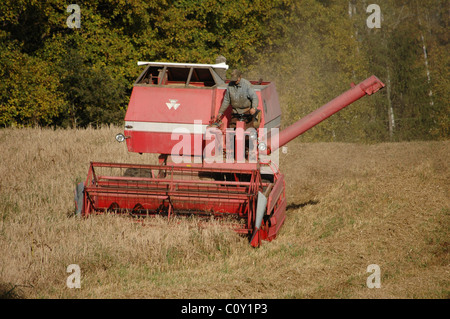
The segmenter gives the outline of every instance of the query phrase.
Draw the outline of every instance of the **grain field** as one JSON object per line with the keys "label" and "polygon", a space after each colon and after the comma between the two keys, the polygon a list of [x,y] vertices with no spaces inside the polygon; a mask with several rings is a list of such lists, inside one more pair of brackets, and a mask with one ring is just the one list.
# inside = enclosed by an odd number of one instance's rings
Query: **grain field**
{"label": "grain field", "polygon": [[[280,166],[285,175],[288,206],[286,221],[277,239],[256,249],[250,247],[247,240],[216,224],[203,228],[196,227],[196,220],[168,223],[166,219],[155,219],[151,226],[147,227],[123,217],[105,215],[82,219],[73,216],[75,184],[85,179],[90,161],[145,163],[156,163],[156,156],[127,153],[126,145],[115,142],[114,135],[122,130],[118,127],[107,127],[100,129],[61,130],[43,129],[0,129],[0,296],[4,298],[308,298],[450,298],[450,292],[450,225],[449,166],[450,142],[411,142],[375,144],[305,143],[298,139],[288,144],[287,153],[281,153]],[[81,289],[67,288],[67,265],[78,264],[81,270]],[[372,264],[379,265],[381,288],[367,288],[367,267]]]}

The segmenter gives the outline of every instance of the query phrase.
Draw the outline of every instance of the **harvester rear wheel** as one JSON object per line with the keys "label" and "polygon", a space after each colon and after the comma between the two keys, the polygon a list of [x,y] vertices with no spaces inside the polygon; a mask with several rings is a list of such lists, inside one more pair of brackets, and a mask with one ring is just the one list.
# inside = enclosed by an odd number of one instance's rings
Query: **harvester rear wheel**
{"label": "harvester rear wheel", "polygon": [[118,213],[120,209],[120,206],[115,202],[114,202],[108,207],[107,211],[110,212],[114,213]]}
{"label": "harvester rear wheel", "polygon": [[130,214],[132,215],[134,214],[141,213],[144,209],[144,207],[139,203],[137,203],[133,208]]}

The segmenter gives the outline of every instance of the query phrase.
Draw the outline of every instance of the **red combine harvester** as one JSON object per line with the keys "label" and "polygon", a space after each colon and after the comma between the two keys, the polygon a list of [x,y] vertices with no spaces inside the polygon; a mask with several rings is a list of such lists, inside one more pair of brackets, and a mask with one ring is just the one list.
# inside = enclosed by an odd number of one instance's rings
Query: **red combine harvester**
{"label": "red combine harvester", "polygon": [[147,165],[91,162],[86,182],[77,184],[75,197],[77,214],[84,216],[106,212],[125,213],[134,216],[164,215],[170,218],[174,216],[195,216],[229,220],[235,231],[248,237],[252,246],[258,247],[262,240],[271,240],[275,238],[286,217],[285,179],[278,167],[278,149],[293,139],[366,94],[371,95],[385,86],[375,75],[370,77],[292,125],[280,131],[281,111],[274,82],[250,81],[259,99],[260,122],[257,128],[244,129],[247,118],[239,118],[234,129],[227,128],[232,116],[230,107],[220,124],[214,122],[227,88],[227,82],[223,75],[228,67],[225,63],[215,64],[197,64],[138,62],[146,67],[135,82],[126,114],[124,133],[115,137],[120,142],[125,141],[130,152],[159,154],[159,165]]}

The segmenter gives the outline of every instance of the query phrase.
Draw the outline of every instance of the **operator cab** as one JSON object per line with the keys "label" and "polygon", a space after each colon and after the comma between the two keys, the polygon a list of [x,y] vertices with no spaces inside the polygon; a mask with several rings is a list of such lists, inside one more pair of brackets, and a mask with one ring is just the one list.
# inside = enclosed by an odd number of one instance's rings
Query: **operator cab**
{"label": "operator cab", "polygon": [[218,67],[225,68],[229,67],[223,63],[223,64],[212,65],[171,63],[143,62],[148,64],[148,65],[137,79],[134,85],[151,85],[181,87],[214,87],[225,83],[221,76],[214,69]]}

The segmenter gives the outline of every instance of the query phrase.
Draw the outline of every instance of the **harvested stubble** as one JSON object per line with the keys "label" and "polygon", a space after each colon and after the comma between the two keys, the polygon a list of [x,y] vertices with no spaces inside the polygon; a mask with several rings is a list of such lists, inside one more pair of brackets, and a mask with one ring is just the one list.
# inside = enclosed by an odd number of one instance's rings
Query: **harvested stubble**
{"label": "harvested stubble", "polygon": [[[301,144],[301,138],[290,143],[287,154],[281,153],[281,167],[286,176],[288,206],[287,219],[278,238],[258,249],[251,248],[246,240],[216,222],[208,227],[199,227],[196,219],[168,221],[162,217],[139,223],[128,218],[106,215],[83,219],[72,217],[74,185],[85,178],[90,160],[133,163],[156,163],[156,156],[129,154],[125,146],[114,141],[114,136],[121,128],[110,127],[96,130],[0,129],[1,162],[0,201],[0,296],[7,298],[450,298],[449,275],[449,179],[448,164],[450,141],[431,142],[387,143],[370,145],[335,143]],[[70,289],[66,286],[67,268],[72,263],[81,267],[81,289]],[[379,264],[381,271],[381,288],[370,289],[366,286],[367,268],[371,264]]]}

